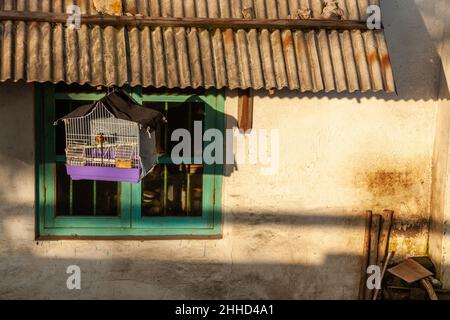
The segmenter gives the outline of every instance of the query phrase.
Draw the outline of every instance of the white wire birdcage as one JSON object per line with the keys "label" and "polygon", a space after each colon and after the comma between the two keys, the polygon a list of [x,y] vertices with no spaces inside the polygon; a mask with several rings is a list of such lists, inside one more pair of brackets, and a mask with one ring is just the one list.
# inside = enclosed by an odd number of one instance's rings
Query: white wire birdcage
{"label": "white wire birdcage", "polygon": [[116,118],[107,109],[100,101],[97,106],[86,116],[77,118],[65,119],[66,145],[67,166],[96,166],[100,167],[133,168],[141,168],[142,166],[140,155],[140,129],[138,124],[134,122]]}

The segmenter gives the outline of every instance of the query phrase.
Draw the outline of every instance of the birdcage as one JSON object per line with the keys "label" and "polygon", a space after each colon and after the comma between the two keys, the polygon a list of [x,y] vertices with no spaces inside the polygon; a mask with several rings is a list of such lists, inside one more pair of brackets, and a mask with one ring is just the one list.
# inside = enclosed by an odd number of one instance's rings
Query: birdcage
{"label": "birdcage", "polygon": [[66,166],[68,175],[74,180],[120,181],[124,182],[137,183],[156,165],[157,161],[155,130],[158,123],[165,121],[164,116],[155,110],[139,107],[134,100],[121,90],[108,95],[94,104],[81,107],[60,119],[65,124],[66,144]]}

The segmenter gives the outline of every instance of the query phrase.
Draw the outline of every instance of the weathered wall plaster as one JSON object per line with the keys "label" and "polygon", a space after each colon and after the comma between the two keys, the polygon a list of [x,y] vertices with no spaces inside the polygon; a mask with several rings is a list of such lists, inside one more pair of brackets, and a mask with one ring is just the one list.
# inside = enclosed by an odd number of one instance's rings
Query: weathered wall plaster
{"label": "weathered wall plaster", "polygon": [[[348,95],[322,94],[318,95],[282,92],[271,97],[260,91],[255,99],[254,129],[280,129],[280,169],[276,176],[262,176],[259,165],[237,165],[223,180],[224,225],[223,240],[121,241],[34,241],[34,154],[32,85],[0,83],[0,249],[0,298],[261,298],[352,299],[357,297],[363,234],[363,213],[367,208],[378,212],[386,208],[396,211],[396,220],[391,248],[396,250],[399,257],[426,253],[431,192],[431,169],[436,119],[438,85],[442,68],[436,46],[442,34],[440,20],[435,18],[436,8],[427,1],[388,1],[384,5],[386,31],[398,87],[399,95]],[[66,287],[66,267],[73,263],[82,268],[82,291],[69,291]],[[237,116],[235,93],[228,92],[226,102],[229,127]]]}

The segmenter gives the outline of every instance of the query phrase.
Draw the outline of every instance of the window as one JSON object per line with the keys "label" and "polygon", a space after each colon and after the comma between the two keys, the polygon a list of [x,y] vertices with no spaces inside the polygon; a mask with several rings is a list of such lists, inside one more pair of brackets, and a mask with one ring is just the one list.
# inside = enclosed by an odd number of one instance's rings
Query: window
{"label": "window", "polygon": [[172,142],[170,138],[173,131],[178,128],[188,129],[193,135],[194,121],[201,121],[203,131],[213,127],[223,131],[224,124],[223,109],[223,95],[216,91],[173,91],[130,89],[129,91],[143,108],[154,108],[165,114],[168,120],[167,125],[159,127],[157,145],[159,156],[159,163],[150,174],[138,184],[118,182],[90,181],[72,181],[67,174],[65,167],[65,133],[63,125],[53,126],[54,121],[78,107],[92,102],[102,97],[105,93],[86,86],[46,85],[37,85],[36,90],[36,145],[37,163],[36,167],[37,187],[37,232],[40,237],[53,236],[61,237],[68,236],[106,237],[147,236],[217,236],[221,234],[221,197],[222,165],[207,165],[202,163],[177,165],[173,163],[170,154],[176,142]]}

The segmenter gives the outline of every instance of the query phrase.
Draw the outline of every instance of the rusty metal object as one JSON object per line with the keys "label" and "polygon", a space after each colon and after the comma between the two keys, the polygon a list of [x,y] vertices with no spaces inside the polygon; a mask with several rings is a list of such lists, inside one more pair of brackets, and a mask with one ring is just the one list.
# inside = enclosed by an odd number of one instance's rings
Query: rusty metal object
{"label": "rusty metal object", "polygon": [[252,129],[253,123],[253,94],[252,90],[239,90],[238,107],[238,127],[245,132]]}
{"label": "rusty metal object", "polygon": [[[0,82],[10,79],[43,82],[88,83],[93,86],[102,85],[133,85],[175,88],[200,87],[255,89],[287,89],[312,92],[325,91],[379,91],[396,92],[383,30],[329,30],[271,29],[227,29],[184,27],[106,27],[82,25],[79,30],[68,30],[63,23],[2,21]],[[136,17],[124,17],[132,20],[140,16],[164,19],[179,18],[237,19],[243,22],[251,23],[253,19],[243,20],[243,10],[252,8],[255,19],[287,20],[301,9],[311,10],[311,19],[321,19],[323,8],[322,0],[307,1],[307,7],[288,6],[286,1],[278,1],[276,6],[266,6],[265,0],[255,0],[249,8],[247,0],[210,2],[199,1],[197,7],[183,6],[184,1],[175,2],[155,0],[130,1],[124,0],[122,11],[132,13]],[[9,6],[6,1],[2,13],[14,10],[33,12],[37,16],[39,12],[65,13],[65,1],[42,0],[39,6],[35,0],[27,6]],[[348,0],[345,7],[344,19],[360,21],[365,8],[359,8],[356,0]],[[93,6],[81,5],[82,15],[98,15]]]}
{"label": "rusty metal object", "polygon": [[389,269],[388,268],[388,272],[400,278],[408,283],[412,283],[428,277],[433,275],[433,273],[426,269],[411,258],[404,261]]}
{"label": "rusty metal object", "polygon": [[122,15],[122,0],[93,0],[93,4],[96,11],[99,13],[115,16],[119,16]]}
{"label": "rusty metal object", "polygon": [[409,283],[420,281],[423,286],[427,292],[431,300],[438,300],[438,298],[429,279],[433,274],[433,273],[428,270],[421,265],[413,259],[408,259],[389,269],[388,268],[388,272]]}

